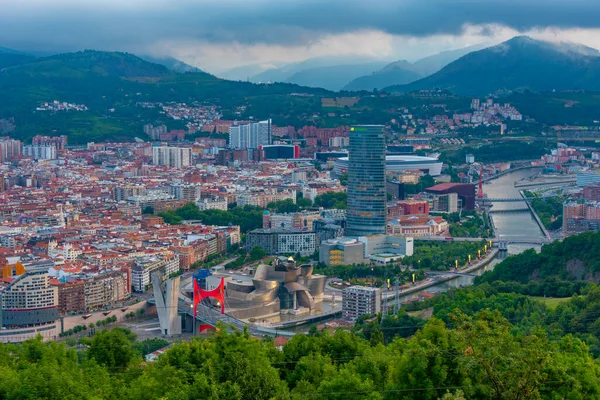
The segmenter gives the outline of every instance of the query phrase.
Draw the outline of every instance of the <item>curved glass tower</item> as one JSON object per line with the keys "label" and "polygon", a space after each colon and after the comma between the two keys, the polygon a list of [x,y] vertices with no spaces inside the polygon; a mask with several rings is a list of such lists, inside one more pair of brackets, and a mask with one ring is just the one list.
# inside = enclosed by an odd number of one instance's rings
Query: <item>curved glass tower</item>
{"label": "curved glass tower", "polygon": [[350,132],[350,138],[348,176],[347,220],[346,231],[346,236],[365,236],[386,233],[386,199],[385,176],[385,142],[384,127],[380,125],[364,125],[351,127]]}

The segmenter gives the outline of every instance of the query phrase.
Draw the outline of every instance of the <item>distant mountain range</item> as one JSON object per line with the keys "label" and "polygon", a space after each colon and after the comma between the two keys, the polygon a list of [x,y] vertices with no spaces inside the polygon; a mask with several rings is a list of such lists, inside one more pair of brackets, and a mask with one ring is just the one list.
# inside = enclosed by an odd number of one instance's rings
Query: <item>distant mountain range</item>
{"label": "distant mountain range", "polygon": [[36,57],[8,48],[0,47],[0,70],[4,68],[22,64],[33,61]]}
{"label": "distant mountain range", "polygon": [[191,73],[204,72],[198,68],[185,63],[185,62],[179,60],[171,57],[157,57],[146,55],[139,55],[140,58],[149,62],[162,65],[173,71],[180,73]]}
{"label": "distant mountain range", "polygon": [[362,76],[353,80],[342,88],[345,90],[354,91],[380,89],[387,86],[406,84],[421,78],[424,76],[423,72],[416,66],[404,60],[391,63],[387,65],[382,69],[365,76]]}
{"label": "distant mountain range", "polygon": [[445,66],[465,55],[475,51],[481,50],[490,46],[489,44],[483,43],[474,45],[459,49],[453,50],[445,51],[426,57],[414,62],[414,66],[418,68],[424,76],[430,75],[440,70]]}
{"label": "distant mountain range", "polygon": [[255,64],[238,67],[220,74],[221,78],[237,80],[248,80],[255,83],[276,82],[286,82],[311,87],[318,87],[336,91],[343,90],[367,90],[380,89],[387,86],[405,84],[426,76],[437,71],[447,64],[472,51],[482,49],[486,46],[482,44],[457,50],[447,51],[421,59],[413,64],[403,60],[392,62],[371,57],[341,56],[315,57],[301,62],[289,64],[273,63],[273,68],[267,68],[270,64]]}
{"label": "distant mountain range", "polygon": [[519,36],[498,45],[470,53],[449,64],[432,75],[408,84],[385,87],[386,91],[406,92],[427,89],[446,89],[456,94],[472,96],[481,96],[502,90],[529,90],[538,92],[556,90],[573,90],[577,89],[600,90],[600,54],[598,50],[577,44],[544,42],[523,36]]}
{"label": "distant mountain range", "polygon": [[296,84],[311,87],[319,87],[331,90],[340,90],[350,81],[363,75],[369,74],[380,69],[389,63],[389,61],[368,57],[346,56],[332,56],[330,57],[321,57],[313,58],[300,62],[281,66],[281,67],[269,69],[251,77],[250,81],[255,83],[276,82],[283,82]]}

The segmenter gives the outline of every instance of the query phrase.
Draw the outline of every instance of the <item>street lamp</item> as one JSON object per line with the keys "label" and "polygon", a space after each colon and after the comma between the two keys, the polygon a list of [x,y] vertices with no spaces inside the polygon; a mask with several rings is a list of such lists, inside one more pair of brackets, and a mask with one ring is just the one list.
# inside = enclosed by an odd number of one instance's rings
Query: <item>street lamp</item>
{"label": "street lamp", "polygon": [[196,318],[193,311],[194,311],[194,305],[193,302],[190,306],[192,310],[193,324],[193,337],[195,337],[196,333]]}

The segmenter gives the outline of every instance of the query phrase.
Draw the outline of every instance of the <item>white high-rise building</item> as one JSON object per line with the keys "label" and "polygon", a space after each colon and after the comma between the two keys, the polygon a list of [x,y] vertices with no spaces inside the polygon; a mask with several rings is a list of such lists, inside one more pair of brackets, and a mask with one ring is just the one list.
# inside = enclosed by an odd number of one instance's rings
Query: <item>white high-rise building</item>
{"label": "white high-rise building", "polygon": [[191,165],[192,157],[191,148],[186,148],[162,146],[153,147],[153,164],[167,166],[174,168],[180,168]]}
{"label": "white high-rise building", "polygon": [[260,121],[260,122],[231,126],[229,132],[229,147],[233,149],[256,149],[260,146],[269,145],[271,142],[271,119]]}
{"label": "white high-rise building", "polygon": [[379,288],[366,287],[360,286],[351,286],[343,290],[342,295],[342,314],[344,319],[351,321],[356,321],[361,315],[375,315],[381,311],[381,292]]}
{"label": "white high-rise building", "polygon": [[52,146],[34,145],[23,146],[23,154],[27,156],[31,156],[37,159],[57,159],[57,152],[56,147]]}

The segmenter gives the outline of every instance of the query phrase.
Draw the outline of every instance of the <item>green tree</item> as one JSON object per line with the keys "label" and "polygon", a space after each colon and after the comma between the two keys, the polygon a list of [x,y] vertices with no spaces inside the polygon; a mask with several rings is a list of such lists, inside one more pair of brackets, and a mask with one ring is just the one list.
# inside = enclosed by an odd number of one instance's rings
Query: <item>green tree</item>
{"label": "green tree", "polygon": [[136,352],[124,331],[116,329],[100,331],[92,338],[88,352],[88,357],[95,360],[99,364],[104,366],[110,370],[118,371],[126,369],[136,358]]}
{"label": "green tree", "polygon": [[313,203],[311,199],[302,197],[297,199],[296,204],[301,208],[308,208],[312,207]]}
{"label": "green tree", "polygon": [[255,246],[251,249],[250,254],[250,260],[252,261],[256,261],[262,259],[266,256],[265,250],[261,247],[259,246]]}

